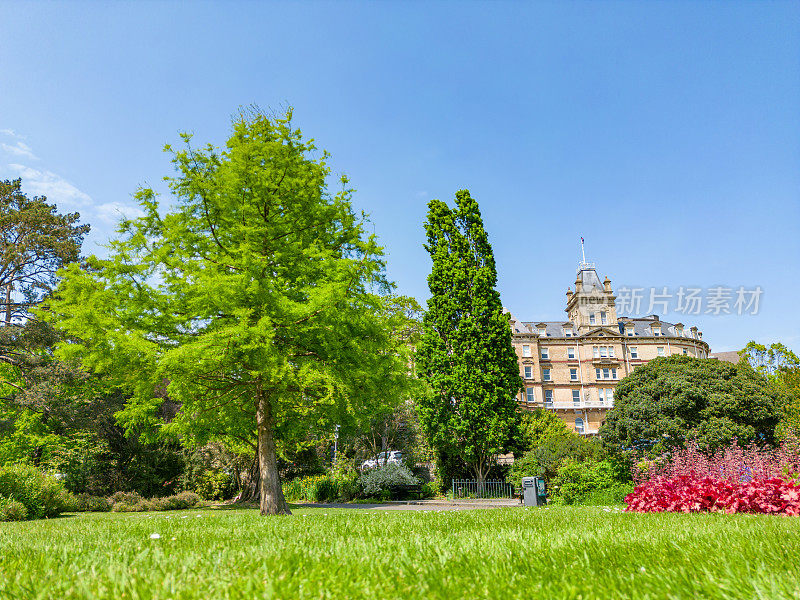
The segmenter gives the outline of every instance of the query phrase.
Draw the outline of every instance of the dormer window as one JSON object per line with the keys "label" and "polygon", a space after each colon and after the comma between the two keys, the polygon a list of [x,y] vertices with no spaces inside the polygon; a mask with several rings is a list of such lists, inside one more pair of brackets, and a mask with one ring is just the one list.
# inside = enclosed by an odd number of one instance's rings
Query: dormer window
{"label": "dormer window", "polygon": [[629,337],[634,337],[635,333],[634,331],[634,327],[633,323],[629,323],[625,325],[625,335]]}
{"label": "dormer window", "polygon": [[539,328],[538,331],[539,335],[543,337],[546,336],[546,328],[542,327],[543,328]]}
{"label": "dormer window", "polygon": [[655,337],[661,336],[661,327],[659,326],[652,326],[652,328],[653,336],[657,336]]}

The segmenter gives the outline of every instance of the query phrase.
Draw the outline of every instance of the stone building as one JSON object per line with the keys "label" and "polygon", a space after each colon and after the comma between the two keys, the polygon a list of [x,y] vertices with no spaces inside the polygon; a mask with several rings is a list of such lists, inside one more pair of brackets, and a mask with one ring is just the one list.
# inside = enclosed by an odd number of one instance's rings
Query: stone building
{"label": "stone building", "polygon": [[617,383],[637,366],[661,356],[680,355],[708,358],[709,347],[696,327],[662,321],[658,315],[631,318],[618,315],[610,279],[600,282],[594,264],[583,262],[578,269],[574,291],[568,288],[566,306],[567,320],[562,322],[542,321],[519,321],[511,315],[513,340],[525,386],[519,400],[524,408],[544,407],[555,412],[569,427],[582,434],[589,435],[596,434],[608,411],[614,404],[614,389]]}

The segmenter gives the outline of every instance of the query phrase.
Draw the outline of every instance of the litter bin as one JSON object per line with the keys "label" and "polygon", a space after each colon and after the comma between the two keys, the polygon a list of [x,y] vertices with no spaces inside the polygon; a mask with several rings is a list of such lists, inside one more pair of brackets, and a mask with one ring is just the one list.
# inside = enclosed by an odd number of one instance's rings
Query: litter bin
{"label": "litter bin", "polygon": [[523,502],[524,506],[541,506],[546,504],[546,488],[544,479],[539,477],[523,477],[522,482]]}

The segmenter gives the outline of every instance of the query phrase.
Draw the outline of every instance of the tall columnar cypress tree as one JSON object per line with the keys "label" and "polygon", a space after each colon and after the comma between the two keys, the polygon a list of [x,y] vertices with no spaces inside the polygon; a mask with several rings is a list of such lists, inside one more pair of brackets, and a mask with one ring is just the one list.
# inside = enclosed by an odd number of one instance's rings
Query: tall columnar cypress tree
{"label": "tall columnar cypress tree", "polygon": [[480,487],[496,456],[509,448],[519,423],[519,410],[515,397],[522,387],[516,355],[512,346],[512,335],[508,316],[503,312],[499,293],[496,289],[497,275],[492,249],[484,228],[478,205],[466,189],[456,193],[456,206],[453,210],[441,201],[433,200],[429,203],[426,250],[430,253],[433,265],[428,281],[431,294],[423,321],[423,335],[418,350],[419,373],[429,384],[430,392],[418,404],[420,419],[432,447],[439,452],[459,456],[474,472]]}

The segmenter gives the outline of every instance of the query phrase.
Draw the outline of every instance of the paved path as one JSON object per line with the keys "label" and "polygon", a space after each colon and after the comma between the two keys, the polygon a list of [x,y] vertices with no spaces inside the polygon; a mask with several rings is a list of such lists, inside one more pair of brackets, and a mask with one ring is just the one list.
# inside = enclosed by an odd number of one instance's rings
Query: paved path
{"label": "paved path", "polygon": [[450,511],[499,508],[508,507],[518,507],[522,505],[518,500],[508,499],[499,500],[461,500],[453,502],[445,500],[427,500],[403,501],[369,504],[341,503],[299,503],[293,505],[305,508],[341,508],[366,510],[405,511]]}

